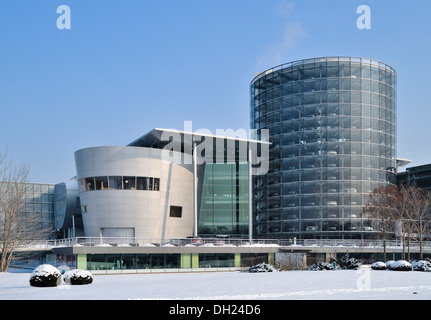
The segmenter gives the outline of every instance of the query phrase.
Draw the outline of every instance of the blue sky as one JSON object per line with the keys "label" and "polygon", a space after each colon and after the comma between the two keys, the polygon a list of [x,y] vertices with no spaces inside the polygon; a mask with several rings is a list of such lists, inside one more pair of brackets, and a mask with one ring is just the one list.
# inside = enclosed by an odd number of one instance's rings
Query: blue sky
{"label": "blue sky", "polygon": [[[429,38],[431,27],[431,2],[423,0],[407,1],[371,0],[305,0],[299,1],[261,0],[160,0],[156,1],[136,0],[119,1],[107,0],[1,0],[0,5],[0,128],[0,151],[6,150],[14,163],[30,163],[30,181],[52,183],[66,181],[75,175],[74,152],[80,148],[104,145],[125,145],[155,127],[183,129],[184,121],[193,121],[193,130],[204,128],[211,130],[249,128],[249,85],[255,73],[288,61],[323,56],[361,56],[383,61],[394,67],[398,74],[398,157],[413,159],[411,166],[431,163],[429,84],[431,46]],[[359,30],[356,25],[358,5],[368,5],[371,10],[371,30]],[[71,30],[61,30],[56,27],[59,5],[68,5],[71,10]]]}

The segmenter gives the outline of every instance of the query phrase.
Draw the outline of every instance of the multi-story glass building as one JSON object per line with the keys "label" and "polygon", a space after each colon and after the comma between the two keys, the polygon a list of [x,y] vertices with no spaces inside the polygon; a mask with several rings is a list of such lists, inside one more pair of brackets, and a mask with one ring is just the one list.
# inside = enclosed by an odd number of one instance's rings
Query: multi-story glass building
{"label": "multi-story glass building", "polygon": [[26,183],[25,192],[26,190],[26,204],[24,207],[24,214],[35,214],[39,216],[39,220],[40,226],[43,229],[49,230],[53,224],[54,218],[54,185],[50,184],[34,183]]}
{"label": "multi-story glass building", "polygon": [[[2,197],[2,201],[3,205],[8,204],[8,207],[12,207],[24,216],[31,216],[31,228],[28,222],[23,223],[25,230],[20,230],[25,233],[23,238],[31,237],[48,236],[55,237],[56,234],[52,228],[55,216],[54,199],[55,194],[54,190],[55,184],[10,182],[0,181],[0,193]],[[39,232],[42,230],[46,230],[46,232]],[[3,216],[6,213],[2,211]],[[4,236],[0,233],[2,238]]]}
{"label": "multi-story glass building", "polygon": [[272,145],[270,149],[270,170],[267,175],[255,177],[255,218],[256,232],[260,237],[275,238],[362,238],[372,236],[376,229],[374,222],[362,215],[362,209],[370,192],[379,185],[394,183],[396,162],[396,72],[391,66],[375,60],[349,57],[326,57],[297,61],[281,65],[258,74],[251,83],[251,129],[268,129]]}
{"label": "multi-story glass building", "polygon": [[428,165],[424,165],[413,167],[407,168],[404,172],[398,173],[397,177],[399,185],[408,185],[412,186],[426,190],[431,190],[431,164],[426,164]]}

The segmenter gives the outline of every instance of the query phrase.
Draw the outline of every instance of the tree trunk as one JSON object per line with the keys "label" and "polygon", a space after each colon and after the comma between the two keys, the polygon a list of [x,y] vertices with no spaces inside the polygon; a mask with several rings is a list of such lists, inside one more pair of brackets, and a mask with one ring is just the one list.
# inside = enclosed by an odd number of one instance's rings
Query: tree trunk
{"label": "tree trunk", "polygon": [[411,260],[410,251],[410,236],[408,236],[408,260],[410,261]]}

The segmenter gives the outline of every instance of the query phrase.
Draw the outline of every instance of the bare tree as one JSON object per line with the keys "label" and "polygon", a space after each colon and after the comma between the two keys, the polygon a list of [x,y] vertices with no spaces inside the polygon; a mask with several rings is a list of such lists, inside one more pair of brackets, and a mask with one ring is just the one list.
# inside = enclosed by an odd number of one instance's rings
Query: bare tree
{"label": "bare tree", "polygon": [[403,259],[405,259],[405,249],[407,245],[408,260],[410,260],[410,243],[413,238],[418,238],[420,246],[420,258],[423,259],[423,240],[431,226],[431,193],[415,187],[401,185],[403,186],[381,186],[375,189],[373,193],[369,195],[369,201],[363,210],[363,214],[368,214],[380,222],[380,226],[384,249],[384,258],[386,261],[386,241],[388,232],[401,237],[403,248]]}
{"label": "bare tree", "polygon": [[431,225],[431,194],[423,189],[412,187],[408,187],[408,195],[407,199],[409,208],[408,212],[412,230],[411,230],[413,234],[415,234],[419,241],[420,247],[420,259],[423,259],[423,240],[425,236]]}
{"label": "bare tree", "polygon": [[363,209],[363,215],[371,216],[371,218],[378,221],[379,223],[380,232],[383,243],[384,257],[385,261],[387,257],[386,242],[388,238],[388,233],[393,233],[396,229],[395,210],[394,206],[395,200],[397,196],[397,186],[387,186],[381,185],[372,192],[369,196],[367,203]]}
{"label": "bare tree", "polygon": [[26,201],[26,197],[28,185],[27,181],[29,170],[29,165],[24,165],[14,166],[11,161],[7,160],[5,153],[0,156],[0,247],[1,251],[0,264],[0,272],[6,272],[17,249],[24,246],[33,240],[47,239],[53,230],[51,227],[42,226],[41,216],[40,212],[33,211],[33,208],[29,208]]}
{"label": "bare tree", "polygon": [[410,201],[412,194],[416,192],[415,188],[408,186],[401,185],[397,188],[396,192],[396,196],[394,198],[393,206],[395,209],[395,218],[397,222],[397,230],[400,237],[402,241],[403,251],[402,259],[404,260],[406,252],[405,251],[407,244],[408,254],[408,258],[410,261],[410,240],[411,242],[413,232],[412,231],[414,227],[414,222],[411,218],[411,201]]}

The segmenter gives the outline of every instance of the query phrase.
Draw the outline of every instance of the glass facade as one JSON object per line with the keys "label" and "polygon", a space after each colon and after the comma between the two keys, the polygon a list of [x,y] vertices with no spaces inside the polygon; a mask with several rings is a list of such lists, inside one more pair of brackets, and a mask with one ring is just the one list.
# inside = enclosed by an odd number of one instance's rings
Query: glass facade
{"label": "glass facade", "polygon": [[198,235],[215,235],[219,234],[240,235],[248,235],[248,211],[249,207],[248,194],[248,163],[234,162],[236,163],[209,163],[205,164],[203,179],[198,222]]}
{"label": "glass facade", "polygon": [[87,254],[87,270],[108,270],[131,269],[149,269],[172,268],[180,268],[181,266],[180,254]]}
{"label": "glass facade", "polygon": [[377,185],[395,183],[396,151],[396,73],[390,66],[374,60],[348,57],[333,57],[303,60],[282,65],[259,74],[251,83],[251,129],[268,129],[272,145],[270,149],[270,169],[267,175],[254,177],[254,207],[256,232],[260,237],[275,238],[360,238],[371,236],[375,229],[373,222],[360,214],[369,194]]}
{"label": "glass facade", "polygon": [[[54,203],[54,185],[50,184],[26,183],[25,186],[25,204],[23,207],[23,213],[31,215],[38,215],[39,217],[37,227],[43,230],[52,230],[55,222]],[[55,233],[51,235],[55,238]]]}
{"label": "glass facade", "polygon": [[[257,262],[269,262],[269,257],[273,254],[267,253],[256,254],[244,253],[202,253],[184,254],[167,253],[165,254],[155,253],[149,254],[92,254],[80,255],[85,257],[79,261],[84,264],[80,266],[76,264],[77,259],[67,259],[71,260],[71,264],[67,264],[72,268],[85,268],[89,270],[110,270],[143,269],[159,269],[194,268],[220,268],[247,267],[251,266],[250,261]],[[56,264],[53,260],[52,265],[64,265],[65,255],[58,255]]]}
{"label": "glass facade", "polygon": [[234,267],[235,265],[235,254],[231,253],[231,254],[214,253],[208,254],[210,253],[206,254],[199,254],[199,267],[204,268],[209,268],[230,267]]}

